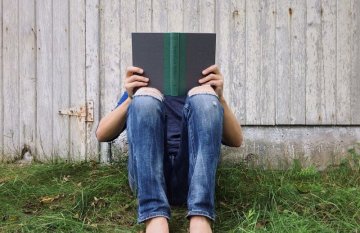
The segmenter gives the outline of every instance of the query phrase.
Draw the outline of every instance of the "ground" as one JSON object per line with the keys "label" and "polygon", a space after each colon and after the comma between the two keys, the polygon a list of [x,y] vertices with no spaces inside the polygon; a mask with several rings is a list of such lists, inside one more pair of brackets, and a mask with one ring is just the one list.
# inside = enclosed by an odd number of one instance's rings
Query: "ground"
{"label": "ground", "polygon": [[[313,167],[302,168],[295,160],[292,169],[284,171],[266,170],[250,167],[243,163],[235,164],[220,164],[217,176],[217,186],[216,201],[217,219],[213,226],[214,232],[356,232],[360,232],[360,166],[350,166],[349,160],[344,160],[340,165],[331,167],[324,171],[318,171]],[[36,163],[29,166],[22,166],[11,164],[0,165],[0,232],[140,232],[144,229],[142,225],[136,224],[136,201],[129,190],[127,181],[126,160],[110,165],[102,165],[92,162],[71,164],[67,163],[42,164]],[[185,217],[187,208],[173,208],[170,226],[171,232],[187,232],[188,223]]]}

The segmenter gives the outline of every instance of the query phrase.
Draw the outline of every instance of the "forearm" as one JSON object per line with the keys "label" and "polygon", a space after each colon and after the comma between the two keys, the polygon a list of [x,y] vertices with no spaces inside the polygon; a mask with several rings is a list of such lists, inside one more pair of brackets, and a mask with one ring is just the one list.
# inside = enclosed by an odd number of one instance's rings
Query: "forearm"
{"label": "forearm", "polygon": [[241,127],[235,116],[230,108],[226,102],[224,98],[220,98],[220,102],[222,105],[224,109],[224,113],[223,132],[223,141],[226,145],[234,147],[240,147],[243,141],[243,135]]}
{"label": "forearm", "polygon": [[116,109],[109,113],[103,118],[101,120],[96,131],[96,136],[99,142],[106,142],[118,137],[126,122],[127,109],[131,102],[131,98],[129,98],[118,107]]}

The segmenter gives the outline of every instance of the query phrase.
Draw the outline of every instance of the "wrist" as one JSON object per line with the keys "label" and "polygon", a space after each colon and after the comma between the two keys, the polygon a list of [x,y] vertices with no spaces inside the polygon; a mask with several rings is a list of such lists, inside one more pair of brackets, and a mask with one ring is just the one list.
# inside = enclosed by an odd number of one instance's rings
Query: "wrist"
{"label": "wrist", "polygon": [[226,101],[223,95],[219,97],[219,102],[223,105],[227,104],[226,103]]}

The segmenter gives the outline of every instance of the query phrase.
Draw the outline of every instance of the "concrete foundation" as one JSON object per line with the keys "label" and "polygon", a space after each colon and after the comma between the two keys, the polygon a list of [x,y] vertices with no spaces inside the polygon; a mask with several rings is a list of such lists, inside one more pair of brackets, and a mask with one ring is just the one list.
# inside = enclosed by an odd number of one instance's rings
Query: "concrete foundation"
{"label": "concrete foundation", "polygon": [[[296,158],[304,167],[312,165],[321,171],[330,165],[338,165],[342,159],[350,157],[349,149],[354,149],[356,153],[360,156],[360,127],[356,126],[343,127],[335,126],[277,126],[271,127],[243,126],[244,142],[240,148],[232,148],[223,146],[222,151],[222,162],[237,162],[244,161],[253,165],[262,167],[266,169],[286,169],[290,167]],[[122,134],[112,147],[113,155],[122,154],[127,152],[126,134]]]}

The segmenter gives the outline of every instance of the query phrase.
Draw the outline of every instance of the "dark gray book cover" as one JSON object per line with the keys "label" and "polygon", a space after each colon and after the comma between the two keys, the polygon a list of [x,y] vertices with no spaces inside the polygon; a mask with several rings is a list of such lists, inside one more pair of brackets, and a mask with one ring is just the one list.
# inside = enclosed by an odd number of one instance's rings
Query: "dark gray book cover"
{"label": "dark gray book cover", "polygon": [[188,90],[199,85],[198,80],[203,77],[201,72],[208,67],[215,64],[216,38],[216,33],[132,33],[132,47],[133,65],[141,68],[145,71],[142,75],[149,78],[149,86],[159,89],[165,95],[178,96],[187,94]]}

